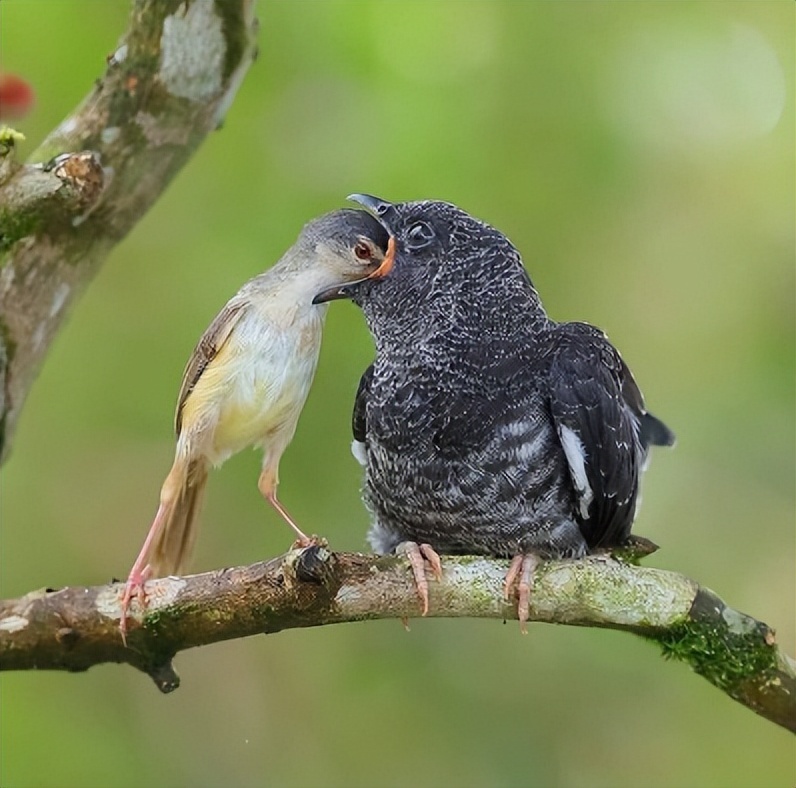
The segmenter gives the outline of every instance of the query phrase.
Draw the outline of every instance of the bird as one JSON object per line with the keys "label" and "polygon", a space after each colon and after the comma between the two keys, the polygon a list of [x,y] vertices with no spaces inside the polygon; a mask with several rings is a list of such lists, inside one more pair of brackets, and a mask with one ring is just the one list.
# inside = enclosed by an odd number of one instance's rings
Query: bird
{"label": "bird", "polygon": [[557,322],[549,317],[516,248],[503,233],[452,204],[430,200],[396,203],[357,193],[349,198],[369,209],[395,241],[395,253],[388,266],[362,280],[318,293],[316,303],[347,297],[361,307],[375,345],[375,358],[360,380],[353,411],[353,453],[365,467],[363,498],[372,518],[368,542],[378,553],[404,553],[410,560],[424,616],[429,605],[425,560],[438,578],[441,572],[440,554],[477,554],[511,559],[504,588],[507,601],[515,593],[521,629],[526,632],[534,570],[541,559],[578,558],[628,541],[639,498],[639,483],[652,445],[673,446],[675,434],[647,410],[641,392],[626,364],[602,330],[583,322]]}
{"label": "bird", "polygon": [[126,643],[127,611],[134,595],[145,606],[144,582],[149,578],[178,573],[187,562],[195,537],[197,519],[209,470],[248,446],[260,446],[264,453],[258,487],[263,496],[291,527],[299,546],[307,546],[313,541],[300,529],[277,498],[280,459],[293,436],[316,369],[327,307],[312,303],[315,293],[336,283],[359,279],[379,269],[388,255],[389,237],[378,221],[365,211],[343,208],[306,223],[293,246],[270,269],[250,280],[226,303],[199,340],[184,371],[175,414],[176,449],[174,461],[161,490],[159,507],[139,554],[129,574],[123,595],[120,628]]}

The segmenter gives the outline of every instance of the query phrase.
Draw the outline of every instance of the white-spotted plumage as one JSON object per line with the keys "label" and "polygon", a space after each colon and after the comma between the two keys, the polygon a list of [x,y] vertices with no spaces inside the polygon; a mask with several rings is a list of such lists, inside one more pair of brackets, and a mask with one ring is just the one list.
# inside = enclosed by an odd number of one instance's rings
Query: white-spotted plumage
{"label": "white-spotted plumage", "polygon": [[375,212],[396,241],[395,263],[388,276],[347,288],[347,293],[362,307],[376,346],[376,359],[360,381],[353,416],[354,436],[366,449],[364,497],[374,519],[370,543],[379,550],[393,549],[402,542],[428,543],[440,552],[493,554],[506,557],[531,551],[543,556],[578,556],[595,549],[623,543],[629,536],[642,469],[650,444],[670,445],[674,439],[667,427],[646,412],[639,389],[619,354],[601,330],[583,323],[559,323],[548,318],[517,251],[502,233],[449,204],[431,201],[394,204],[360,194],[355,198]]}
{"label": "white-spotted plumage", "polygon": [[[506,587],[507,598],[517,577],[520,617],[527,617],[533,557],[577,557],[597,549],[625,543],[630,533],[641,470],[649,444],[671,445],[671,432],[647,412],[633,377],[603,332],[583,323],[558,323],[549,319],[515,248],[503,234],[448,203],[427,201],[393,204],[365,194],[353,197],[374,212],[395,239],[396,258],[389,274],[345,289],[363,310],[376,346],[376,359],[360,380],[353,415],[354,436],[366,446],[365,500],[373,515],[370,542],[379,551],[395,551],[404,542],[443,553],[475,553],[514,558]],[[418,553],[413,564],[420,596],[427,584],[417,573]]]}

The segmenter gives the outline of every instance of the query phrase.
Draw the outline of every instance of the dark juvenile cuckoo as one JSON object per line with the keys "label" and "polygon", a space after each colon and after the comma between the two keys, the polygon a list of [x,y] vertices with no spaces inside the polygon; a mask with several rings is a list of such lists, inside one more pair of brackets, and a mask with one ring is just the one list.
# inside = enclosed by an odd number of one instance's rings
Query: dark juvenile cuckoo
{"label": "dark juvenile cuckoo", "polygon": [[675,437],[662,422],[650,414],[630,371],[602,331],[583,322],[556,322],[548,317],[517,250],[501,232],[446,202],[423,201],[394,204],[364,194],[351,197],[372,211],[394,242],[394,257],[367,278],[319,292],[316,302],[349,297],[361,307],[376,345],[376,358],[360,380],[353,413],[354,453],[365,468],[364,498],[373,518],[368,540],[377,552],[405,552],[412,561],[424,612],[429,604],[423,556],[440,572],[439,554],[482,554],[513,559],[506,581],[507,597],[518,580],[519,615],[524,628],[534,567],[539,558],[580,557],[592,551],[622,544],[629,536],[639,498],[639,483],[651,445],[672,445]]}

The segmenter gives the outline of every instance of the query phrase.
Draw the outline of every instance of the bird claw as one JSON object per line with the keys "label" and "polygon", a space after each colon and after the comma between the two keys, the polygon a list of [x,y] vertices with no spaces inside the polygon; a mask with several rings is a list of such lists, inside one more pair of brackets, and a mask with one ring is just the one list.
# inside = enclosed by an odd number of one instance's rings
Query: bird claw
{"label": "bird claw", "polygon": [[123,596],[121,602],[121,612],[119,628],[123,643],[127,647],[127,627],[128,609],[134,596],[143,610],[147,605],[146,593],[144,585],[150,574],[150,568],[147,566],[141,571],[134,569],[130,574],[127,579]]}
{"label": "bird claw", "polygon": [[417,593],[421,603],[422,616],[426,616],[429,609],[429,589],[425,561],[430,564],[432,574],[438,582],[442,577],[442,567],[439,555],[429,544],[407,541],[399,544],[395,550],[396,554],[406,556],[410,563],[414,577]]}
{"label": "bird claw", "polygon": [[305,549],[311,547],[328,547],[328,541],[326,538],[317,535],[305,536],[295,539],[291,546],[291,550]]}
{"label": "bird claw", "polygon": [[517,582],[518,610],[518,617],[520,624],[520,629],[523,634],[528,633],[527,625],[530,615],[530,595],[533,588],[533,574],[541,560],[534,554],[516,555],[512,560],[504,582],[504,598],[509,601],[514,583]]}

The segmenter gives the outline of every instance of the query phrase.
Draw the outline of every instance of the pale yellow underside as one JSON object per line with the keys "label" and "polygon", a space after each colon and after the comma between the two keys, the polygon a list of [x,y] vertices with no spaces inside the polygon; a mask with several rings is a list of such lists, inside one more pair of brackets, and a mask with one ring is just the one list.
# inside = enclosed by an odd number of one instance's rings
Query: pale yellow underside
{"label": "pale yellow underside", "polygon": [[228,340],[201,375],[183,407],[181,441],[190,442],[193,455],[200,451],[212,464],[217,465],[248,446],[261,445],[276,461],[293,436],[298,418],[309,391],[317,362],[323,321],[319,310],[313,310],[286,330],[252,310],[239,321]]}

